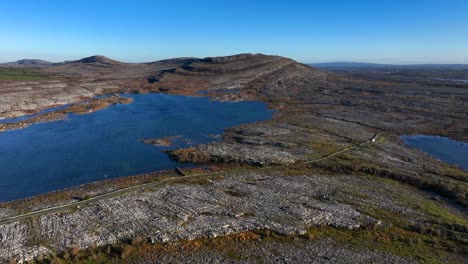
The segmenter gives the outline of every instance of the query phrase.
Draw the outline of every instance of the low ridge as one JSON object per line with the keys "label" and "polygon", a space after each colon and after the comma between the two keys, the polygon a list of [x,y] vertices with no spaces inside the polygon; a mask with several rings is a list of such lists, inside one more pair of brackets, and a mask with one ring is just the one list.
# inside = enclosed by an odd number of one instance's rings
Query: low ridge
{"label": "low ridge", "polygon": [[291,91],[288,87],[295,87],[294,95],[309,91],[311,87],[318,86],[335,86],[334,74],[323,71],[297,62],[291,59],[279,56],[259,54],[239,54],[237,55],[222,57],[211,57],[189,61],[171,71],[164,72],[157,77],[157,84],[167,90],[180,90],[183,86],[185,90],[198,89],[210,90],[235,89],[239,90],[244,89],[250,89],[255,94],[265,96],[272,98],[291,96]]}

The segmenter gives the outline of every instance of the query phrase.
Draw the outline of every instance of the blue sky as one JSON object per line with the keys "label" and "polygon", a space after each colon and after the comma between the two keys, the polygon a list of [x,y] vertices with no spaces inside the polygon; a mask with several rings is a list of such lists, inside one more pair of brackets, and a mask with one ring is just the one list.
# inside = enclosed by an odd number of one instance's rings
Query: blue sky
{"label": "blue sky", "polygon": [[164,1],[84,0],[0,0],[0,62],[12,61],[24,58],[39,58],[55,61],[70,60],[97,54],[101,54],[119,60],[131,62],[142,62],[177,57],[195,57],[218,56],[249,52],[282,55],[303,62],[355,61],[383,63],[468,63],[468,0],[331,0],[327,1],[233,0]]}

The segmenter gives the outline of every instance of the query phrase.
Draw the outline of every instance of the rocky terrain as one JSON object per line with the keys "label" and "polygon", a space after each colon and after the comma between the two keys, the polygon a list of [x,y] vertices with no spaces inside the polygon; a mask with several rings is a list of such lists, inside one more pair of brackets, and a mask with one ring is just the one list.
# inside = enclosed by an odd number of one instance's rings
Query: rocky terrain
{"label": "rocky terrain", "polygon": [[68,114],[72,113],[75,114],[86,114],[94,112],[115,104],[127,104],[133,101],[131,98],[127,98],[113,95],[115,96],[97,98],[84,101],[67,105],[65,107],[59,108],[51,112],[47,111],[29,116],[18,120],[4,123],[0,123],[0,132],[11,130],[16,130],[25,128],[35,123],[48,122],[59,120],[66,119]]}
{"label": "rocky terrain", "polygon": [[[331,240],[321,240],[314,242],[303,239],[281,241],[263,241],[259,238],[260,241],[245,243],[227,243],[231,250],[218,250],[221,252],[213,252],[212,247],[203,246],[194,250],[190,250],[180,247],[176,247],[176,249],[165,254],[161,254],[156,251],[151,255],[145,252],[141,258],[127,262],[132,263],[147,263],[156,259],[161,262],[184,263],[204,262],[219,263],[293,263],[349,263],[350,258],[355,263],[368,263],[372,262],[383,263],[414,263],[413,261],[393,255],[384,253],[377,251],[350,249],[342,245],[338,245]],[[252,238],[256,239],[255,234]]]}
{"label": "rocky terrain", "polygon": [[[208,177],[193,181],[181,182],[155,190],[146,190],[128,194],[92,204],[83,208],[68,210],[2,226],[2,231],[0,255],[6,259],[20,255],[27,259],[40,255],[47,255],[51,250],[60,251],[75,247],[88,248],[141,237],[153,243],[163,243],[207,237],[217,237],[250,230],[267,230],[282,235],[305,235],[309,227],[318,226],[327,226],[346,229],[393,228],[391,223],[371,216],[371,210],[383,210],[398,214],[406,221],[413,223],[431,221],[431,216],[415,210],[414,205],[404,202],[403,197],[411,195],[417,201],[425,198],[413,190],[407,188],[360,176],[331,175],[289,175],[273,170],[239,173],[227,173],[222,176]],[[369,187],[364,190],[361,186]]]}
{"label": "rocky terrain", "polygon": [[[211,97],[216,100],[262,100],[278,111],[271,120],[226,129],[220,141],[171,151],[169,155],[178,161],[216,165],[218,172],[177,179],[176,173],[166,175],[171,181],[163,184],[120,194],[112,197],[19,221],[0,222],[0,260],[30,260],[36,257],[38,262],[56,261],[81,263],[85,261],[151,263],[156,259],[166,262],[210,259],[221,262],[290,262],[345,263],[351,259],[363,263],[368,261],[385,263],[406,262],[461,262],[467,255],[467,172],[434,159],[418,150],[405,146],[399,139],[398,135],[415,133],[443,135],[463,141],[467,141],[468,121],[467,112],[468,90],[450,86],[427,86],[420,83],[401,83],[385,80],[360,79],[319,70],[282,57],[257,54],[243,54],[226,57],[177,59],[143,64],[127,64],[99,56],[42,67],[37,71],[51,79],[34,81],[0,80],[0,111],[3,118],[35,113],[46,107],[74,102],[100,94],[158,92]],[[34,209],[51,207],[75,201],[64,191],[24,200],[0,204],[0,216],[7,217]],[[92,197],[102,194],[94,188],[79,187],[80,197]],[[218,243],[228,243],[232,240],[239,250],[235,252],[222,250]],[[169,145],[170,138],[162,139],[143,139],[147,144]],[[160,177],[136,176],[157,183]],[[248,232],[254,232],[246,239],[236,236]],[[381,135],[369,144],[360,144],[372,139],[376,134]],[[138,184],[128,181],[123,187]]]}
{"label": "rocky terrain", "polygon": [[244,54],[227,57],[198,59],[186,58],[140,64],[130,64],[118,62],[101,56],[95,56],[76,61],[55,64],[41,69],[42,73],[56,78],[50,80],[21,82],[16,81],[0,80],[0,116],[5,117],[19,116],[47,107],[69,103],[105,93],[132,92],[159,92],[195,95],[197,91],[204,90],[206,95],[233,100],[262,99],[268,102],[275,108],[282,109],[287,103],[295,102],[282,111],[300,111],[363,124],[370,127],[400,133],[450,134],[451,137],[466,139],[467,114],[464,107],[468,96],[468,90],[444,86],[436,87],[378,81],[367,81],[340,76],[307,66],[282,57],[261,55]]}
{"label": "rocky terrain", "polygon": [[118,92],[125,87],[130,87],[126,83],[132,83],[139,85],[131,85],[137,91],[141,81],[148,83],[147,79],[157,72],[175,67],[178,60],[173,60],[144,64],[130,64],[122,63],[99,56],[95,56],[76,61],[52,64],[35,70],[48,78],[38,80],[25,80],[0,79],[0,118],[10,118],[34,113],[42,109],[54,106],[67,104],[105,94]]}

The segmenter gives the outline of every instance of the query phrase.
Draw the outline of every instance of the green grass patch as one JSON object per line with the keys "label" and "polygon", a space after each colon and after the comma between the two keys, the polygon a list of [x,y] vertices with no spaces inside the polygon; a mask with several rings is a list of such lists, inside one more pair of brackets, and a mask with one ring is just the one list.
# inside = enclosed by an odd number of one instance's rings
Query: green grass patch
{"label": "green grass patch", "polygon": [[310,155],[310,158],[316,159],[317,158],[322,158],[323,156],[331,154],[341,150],[351,145],[343,146],[341,146],[335,143],[330,141],[326,141],[322,140],[323,141],[313,141],[307,144],[307,146],[311,148],[314,152],[314,153]]}
{"label": "green grass patch", "polygon": [[24,81],[28,81],[47,80],[52,79],[52,77],[42,73],[40,73],[38,69],[30,68],[0,68],[0,80]]}
{"label": "green grass patch", "polygon": [[439,166],[441,166],[443,170],[445,175],[454,179],[466,182],[468,182],[468,173],[459,168],[458,167],[443,163]]}
{"label": "green grass patch", "polygon": [[434,243],[432,239],[426,235],[422,235],[415,232],[407,231],[397,227],[391,227],[386,229],[380,228],[374,230],[370,229],[349,230],[326,227],[315,227],[309,229],[307,235],[311,239],[317,239],[330,238],[338,242],[343,243],[355,249],[364,249],[377,250],[390,253],[399,256],[410,258],[421,263],[443,263],[443,259],[446,255],[444,251],[434,247]]}
{"label": "green grass patch", "polygon": [[429,215],[433,222],[438,224],[445,225],[452,225],[456,224],[466,226],[468,227],[468,220],[461,216],[455,214],[450,211],[434,201],[427,199],[416,197],[401,196],[398,198],[415,209],[424,212]]}

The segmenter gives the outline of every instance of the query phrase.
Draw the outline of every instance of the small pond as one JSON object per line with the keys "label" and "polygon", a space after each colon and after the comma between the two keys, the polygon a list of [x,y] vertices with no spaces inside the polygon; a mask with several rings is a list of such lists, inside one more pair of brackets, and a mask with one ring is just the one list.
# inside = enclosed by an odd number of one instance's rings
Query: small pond
{"label": "small pond", "polygon": [[409,145],[415,147],[425,152],[434,157],[447,163],[452,164],[464,169],[464,170],[468,170],[468,143],[456,141],[445,137],[425,135],[413,135],[411,136],[404,136],[400,137],[404,140],[404,142]]}
{"label": "small pond", "polygon": [[179,165],[162,152],[168,147],[157,147],[140,142],[139,139],[158,138],[169,136],[179,136],[179,147],[195,144],[206,143],[217,139],[213,135],[220,135],[225,128],[245,123],[270,119],[273,113],[263,102],[217,102],[205,97],[194,97],[158,94],[147,94],[143,95],[122,95],[134,99],[133,103],[113,106],[96,112],[84,115],[71,115],[65,120],[36,124],[24,129],[0,133],[0,202],[23,198],[101,180],[174,168]]}

